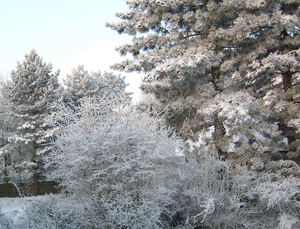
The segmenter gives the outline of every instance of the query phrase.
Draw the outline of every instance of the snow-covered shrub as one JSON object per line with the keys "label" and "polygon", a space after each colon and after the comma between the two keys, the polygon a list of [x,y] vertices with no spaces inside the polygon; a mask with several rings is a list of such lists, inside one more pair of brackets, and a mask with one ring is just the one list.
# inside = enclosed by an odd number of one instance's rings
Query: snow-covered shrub
{"label": "snow-covered shrub", "polygon": [[88,99],[79,106],[75,111],[63,105],[58,106],[57,112],[51,117],[50,124],[58,127],[52,151],[48,156],[44,157],[45,165],[49,172],[48,178],[59,182],[62,192],[70,202],[68,213],[58,217],[71,217],[68,227],[75,228],[160,228],[162,224],[162,214],[168,215],[169,206],[175,203],[171,196],[176,192],[175,185],[171,181],[174,176],[173,170],[175,169],[174,162],[178,160],[181,144],[178,138],[172,136],[170,130],[164,126],[160,120],[142,113],[138,112],[131,107],[122,105],[119,101],[102,98],[100,99]]}
{"label": "snow-covered shrub", "polygon": [[220,160],[216,146],[212,137],[213,131],[204,129],[197,140],[188,142],[190,147],[183,150],[180,140],[171,134],[158,118],[149,116],[119,102],[104,99],[94,100],[89,99],[80,105],[75,111],[62,104],[49,122],[57,127],[56,138],[53,142],[53,152],[44,158],[49,174],[48,178],[59,181],[62,191],[59,195],[47,196],[37,202],[33,202],[27,207],[23,225],[33,228],[195,228],[203,227],[208,228],[299,228],[299,208],[300,184],[299,180],[300,168],[294,161],[269,161],[258,155],[246,164],[234,159]]}
{"label": "snow-covered shrub", "polygon": [[48,196],[43,196],[37,197],[30,199],[24,199],[24,208],[22,214],[18,217],[16,217],[13,228],[19,229],[23,229],[28,228],[37,229],[41,228],[46,229],[58,228],[59,223],[57,221],[58,217],[56,216],[60,214],[59,210],[56,206],[57,203],[61,203],[61,199],[59,199],[59,196],[54,196],[50,195]]}
{"label": "snow-covered shrub", "polygon": [[243,228],[244,224],[242,220],[244,215],[241,209],[247,206],[247,201],[243,198],[244,194],[250,186],[250,180],[253,178],[250,173],[239,173],[228,163],[217,158],[217,152],[209,151],[200,155],[191,154],[186,157],[187,161],[184,165],[178,166],[177,174],[179,175],[181,188],[178,194],[179,202],[177,208],[181,216],[185,220],[180,223],[191,228],[204,226],[206,228]]}
{"label": "snow-covered shrub", "polygon": [[90,223],[91,214],[86,208],[87,205],[82,204],[82,199],[71,196],[66,197],[65,195],[57,194],[55,195],[48,195],[36,197],[31,199],[27,199],[24,204],[25,204],[24,209],[21,214],[18,215],[8,228],[21,229],[25,229],[29,228],[34,229],[42,229],[73,228],[102,228],[100,227],[96,227]]}
{"label": "snow-covered shrub", "polygon": [[7,215],[1,212],[1,208],[0,210],[0,229],[8,229],[12,228],[13,223],[12,220],[7,217]]}
{"label": "snow-covered shrub", "polygon": [[299,228],[300,224],[300,184],[299,176],[300,168],[295,162],[286,160],[272,161],[264,160],[258,157],[250,161],[245,165],[238,160],[229,160],[223,161],[218,158],[217,151],[211,137],[212,131],[203,131],[197,142],[189,142],[191,154],[187,155],[185,164],[177,164],[180,188],[177,194],[179,199],[177,209],[185,220],[184,224],[192,228],[199,226],[211,228]]}

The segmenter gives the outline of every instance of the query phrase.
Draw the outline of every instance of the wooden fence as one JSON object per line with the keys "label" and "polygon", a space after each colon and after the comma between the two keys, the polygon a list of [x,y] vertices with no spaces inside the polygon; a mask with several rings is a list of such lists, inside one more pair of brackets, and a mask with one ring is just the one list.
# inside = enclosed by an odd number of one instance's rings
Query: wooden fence
{"label": "wooden fence", "polygon": [[41,182],[33,183],[35,182],[29,183],[24,183],[15,185],[11,183],[1,184],[0,185],[0,197],[18,197],[21,195],[27,196],[38,195],[43,195],[53,193],[53,194],[58,192],[57,188],[58,184],[59,183],[50,181],[46,182]]}

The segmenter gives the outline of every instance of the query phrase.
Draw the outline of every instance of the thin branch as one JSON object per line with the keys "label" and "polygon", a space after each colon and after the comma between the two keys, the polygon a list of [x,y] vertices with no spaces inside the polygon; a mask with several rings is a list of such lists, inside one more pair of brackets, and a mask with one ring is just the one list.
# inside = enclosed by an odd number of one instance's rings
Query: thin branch
{"label": "thin branch", "polygon": [[194,34],[185,36],[181,39],[187,39],[191,37],[200,36],[202,34],[198,33],[200,34]]}

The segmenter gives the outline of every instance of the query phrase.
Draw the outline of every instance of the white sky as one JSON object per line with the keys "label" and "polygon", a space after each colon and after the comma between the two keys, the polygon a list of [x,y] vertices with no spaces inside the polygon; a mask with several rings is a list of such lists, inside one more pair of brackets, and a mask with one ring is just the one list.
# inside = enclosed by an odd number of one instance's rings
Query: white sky
{"label": "white sky", "polygon": [[[123,12],[128,10],[125,0],[17,0],[0,0],[0,27],[1,31],[0,42],[0,73],[6,77],[17,66],[16,62],[24,60],[25,53],[29,53],[33,47],[46,63],[52,62],[54,71],[60,68],[60,77],[63,77],[80,64],[83,64],[87,70],[102,71],[110,71],[109,66],[122,60],[118,53],[115,51],[115,47],[131,42],[131,37],[125,35],[121,35],[105,26],[105,22],[116,22],[120,20],[115,16],[115,12]],[[138,92],[138,87],[140,83],[140,77],[138,74],[116,73],[126,77],[126,82],[130,84],[126,91],[131,91]],[[134,97],[137,101],[139,94],[135,93]]]}

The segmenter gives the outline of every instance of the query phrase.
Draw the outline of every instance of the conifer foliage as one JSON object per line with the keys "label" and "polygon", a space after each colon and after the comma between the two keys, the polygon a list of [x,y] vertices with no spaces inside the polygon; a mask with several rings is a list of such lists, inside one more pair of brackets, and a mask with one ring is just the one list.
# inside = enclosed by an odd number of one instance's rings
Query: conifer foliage
{"label": "conifer foliage", "polygon": [[[117,48],[121,55],[132,54],[133,58],[114,65],[112,68],[130,72],[135,71],[145,72],[145,76],[142,87],[144,92],[154,94],[165,110],[166,121],[178,131],[184,137],[193,138],[200,130],[213,126],[215,130],[215,142],[221,154],[226,150],[221,146],[227,131],[238,125],[234,121],[224,117],[218,107],[226,105],[241,113],[249,115],[253,123],[257,122],[256,112],[251,113],[253,106],[257,112],[262,114],[267,109],[275,112],[266,117],[258,126],[252,124],[252,128],[257,129],[269,122],[276,124],[281,132],[281,139],[273,139],[273,144],[287,138],[288,142],[287,151],[299,152],[297,131],[299,116],[295,111],[299,109],[298,97],[299,71],[299,50],[300,40],[299,1],[239,0],[210,1],[202,0],[128,0],[129,11],[115,14],[123,21],[116,23],[107,23],[107,26],[122,34],[128,34],[133,36],[132,44],[127,44]],[[236,93],[243,94],[250,93],[246,96],[255,100],[256,105],[230,100],[225,101],[218,98]],[[258,132],[256,136],[260,135],[269,138],[271,133]],[[208,104],[211,108],[209,114],[202,111]],[[277,150],[283,146],[277,145]],[[268,130],[267,125],[263,129]]]}
{"label": "conifer foliage", "polygon": [[31,52],[25,55],[25,60],[18,63],[15,69],[11,73],[11,81],[4,85],[2,91],[5,101],[9,104],[10,110],[9,117],[13,120],[11,129],[14,130],[13,135],[8,138],[9,143],[4,150],[11,154],[11,165],[12,169],[10,174],[11,178],[15,178],[17,182],[23,182],[30,178],[33,174],[33,170],[36,170],[40,161],[40,155],[47,150],[44,143],[48,143],[52,133],[44,131],[48,129],[44,124],[44,120],[51,112],[51,103],[58,98],[58,73],[52,73],[52,65],[44,63],[42,58],[37,54],[35,50],[31,50]]}
{"label": "conifer foliage", "polygon": [[112,98],[117,96],[121,93],[124,93],[126,86],[124,77],[117,76],[112,73],[105,72],[102,75],[101,72],[93,72],[89,73],[85,70],[83,65],[80,65],[76,68],[72,69],[71,74],[67,74],[66,78],[63,81],[66,88],[66,97],[65,99],[67,103],[71,103],[76,106],[80,105],[84,97],[98,97],[103,95],[112,97]]}

